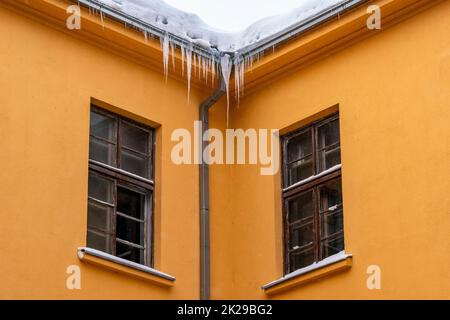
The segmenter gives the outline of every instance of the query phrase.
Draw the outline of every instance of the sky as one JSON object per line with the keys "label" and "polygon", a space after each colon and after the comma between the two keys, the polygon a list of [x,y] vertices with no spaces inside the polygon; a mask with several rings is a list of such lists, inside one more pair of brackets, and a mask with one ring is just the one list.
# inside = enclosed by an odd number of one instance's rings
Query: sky
{"label": "sky", "polygon": [[233,32],[241,31],[254,22],[266,17],[283,13],[288,12],[292,9],[299,7],[303,0],[164,0],[166,3],[184,11],[197,14],[201,19],[211,26],[224,31]]}

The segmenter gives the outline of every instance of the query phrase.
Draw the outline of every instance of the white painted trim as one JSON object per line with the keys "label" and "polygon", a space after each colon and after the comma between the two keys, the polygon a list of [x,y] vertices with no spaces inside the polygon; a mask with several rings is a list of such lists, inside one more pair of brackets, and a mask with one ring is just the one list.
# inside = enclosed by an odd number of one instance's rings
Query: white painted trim
{"label": "white painted trim", "polygon": [[176,281],[176,278],[172,276],[159,271],[154,269],[140,264],[124,259],[120,258],[104,252],[95,249],[84,247],[80,247],[77,251],[77,255],[80,260],[83,260],[85,254],[97,257],[104,260],[112,262],[125,266],[156,276],[172,281]]}
{"label": "white painted trim", "polygon": [[344,250],[334,255],[328,257],[318,262],[312,264],[303,268],[297,270],[282,277],[263,286],[262,285],[262,289],[267,289],[272,287],[276,285],[294,278],[301,275],[320,269],[324,267],[344,260],[353,256],[350,254],[346,254]]}

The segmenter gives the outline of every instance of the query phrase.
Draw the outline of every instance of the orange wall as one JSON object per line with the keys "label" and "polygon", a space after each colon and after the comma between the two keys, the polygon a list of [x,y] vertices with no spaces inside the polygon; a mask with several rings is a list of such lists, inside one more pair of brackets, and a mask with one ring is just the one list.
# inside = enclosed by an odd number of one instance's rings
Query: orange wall
{"label": "orange wall", "polygon": [[[243,128],[286,128],[339,103],[342,150],[345,244],[347,252],[353,254],[353,265],[350,270],[276,295],[274,299],[413,298],[450,298],[450,198],[448,194],[450,187],[450,19],[450,1],[445,1],[399,24],[273,83],[269,83],[244,99],[232,115],[232,126]],[[231,237],[224,237],[223,241],[232,241],[233,297],[263,299],[267,297],[259,287],[282,276],[282,265],[280,177],[260,177],[258,167],[233,166],[231,170],[232,228]],[[368,290],[366,286],[366,268],[373,264],[381,266],[382,290]],[[213,170],[222,170],[217,165]]]}
{"label": "orange wall", "polygon": [[[0,7],[0,137],[1,197],[0,250],[0,298],[129,298],[138,299],[161,298],[199,298],[199,286],[198,170],[196,166],[175,166],[170,160],[171,146],[170,135],[175,128],[191,128],[198,117],[198,103],[208,95],[193,88],[191,94],[191,103],[187,104],[187,85],[170,79],[165,84],[163,75]],[[91,96],[122,109],[121,113],[132,113],[144,119],[158,123],[157,135],[155,268],[178,278],[172,289],[158,288],[151,284],[80,262],[76,253],[77,247],[86,245],[89,114]],[[82,290],[66,290],[66,268],[70,265],[81,265]]]}
{"label": "orange wall", "polygon": [[[186,84],[170,79],[165,84],[162,74],[0,7],[0,136],[1,198],[0,249],[0,298],[55,298],[196,299],[199,295],[198,169],[195,165],[175,166],[170,160],[172,130],[191,127],[198,118],[198,105],[208,94],[195,88],[191,91],[191,103],[187,104]],[[354,255],[352,269],[291,290],[273,298],[449,298],[450,286],[449,256],[450,202],[446,192],[450,189],[450,135],[448,121],[450,114],[450,23],[448,16],[450,5],[447,1],[312,65],[266,85],[243,99],[239,109],[232,109],[230,128],[285,128],[299,125],[312,116],[339,103],[341,130],[346,251]],[[116,107],[119,112],[145,122],[158,124],[156,153],[155,268],[176,277],[175,285],[168,289],[80,262],[75,250],[86,243],[89,106],[92,97]],[[212,298],[267,298],[260,286],[281,277],[282,273],[281,211],[280,176],[260,176],[258,166],[212,165],[211,170],[211,264]],[[369,291],[366,287],[366,267],[372,264],[380,265],[382,272],[382,290]],[[66,290],[66,267],[79,264],[82,274],[82,290]],[[226,129],[226,104],[223,100],[211,109],[211,127]]]}

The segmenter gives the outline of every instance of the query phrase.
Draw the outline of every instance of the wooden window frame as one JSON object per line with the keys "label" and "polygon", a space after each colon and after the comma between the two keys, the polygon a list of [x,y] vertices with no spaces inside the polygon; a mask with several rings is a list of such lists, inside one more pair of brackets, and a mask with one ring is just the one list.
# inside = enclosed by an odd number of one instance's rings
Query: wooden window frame
{"label": "wooden window frame", "polygon": [[[116,256],[116,243],[118,242],[135,247],[140,247],[144,252],[144,266],[153,267],[154,261],[154,243],[153,245],[154,237],[153,233],[154,227],[154,179],[153,181],[155,160],[154,154],[155,150],[155,137],[154,129],[130,119],[95,106],[91,105],[90,113],[93,112],[112,118],[116,121],[115,165],[117,166],[112,166],[89,158],[89,175],[92,174],[111,180],[114,184],[112,198],[113,205],[109,203],[105,203],[101,201],[88,196],[88,200],[100,202],[112,208],[112,214],[110,218],[111,227],[110,238],[111,254]],[[117,194],[118,186],[140,194],[145,197],[144,209],[144,246],[139,246],[117,238],[116,221],[116,217],[123,214],[117,211]],[[145,155],[138,151],[122,145],[121,136],[121,127],[122,123],[134,126],[149,133],[149,155]],[[120,154],[122,148],[138,153],[144,156],[148,159],[148,171],[149,179],[121,169]],[[90,133],[89,137],[91,138],[105,140],[95,136]],[[96,228],[88,227],[88,229],[93,229],[94,233]],[[105,142],[112,143],[110,141]]]}
{"label": "wooden window frame", "polygon": [[[337,179],[341,179],[341,164],[337,165],[333,168],[319,171],[318,153],[325,148],[318,148],[318,128],[335,120],[339,121],[339,113],[334,113],[311,123],[299,129],[282,136],[282,188],[283,236],[283,249],[284,273],[285,275],[295,271],[296,269],[291,270],[291,265],[290,256],[292,252],[302,252],[313,249],[315,262],[321,261],[325,258],[321,248],[322,241],[334,237],[344,240],[344,230],[337,236],[335,234],[321,239],[321,215],[329,211],[320,212],[320,187],[333,180]],[[313,212],[312,216],[293,222],[289,222],[289,201],[308,191],[312,191],[312,198]],[[311,130],[312,148],[312,153],[295,160],[288,161],[288,156],[287,147],[290,140]],[[312,155],[313,171],[313,176],[306,178],[291,185],[288,185],[289,164],[296,162]],[[290,230],[292,226],[296,224],[303,226],[309,224],[308,219],[312,220],[313,238],[313,242],[294,249],[290,249]],[[340,133],[339,131],[339,141],[334,144],[340,148],[341,144]],[[337,211],[343,213],[343,204]]]}

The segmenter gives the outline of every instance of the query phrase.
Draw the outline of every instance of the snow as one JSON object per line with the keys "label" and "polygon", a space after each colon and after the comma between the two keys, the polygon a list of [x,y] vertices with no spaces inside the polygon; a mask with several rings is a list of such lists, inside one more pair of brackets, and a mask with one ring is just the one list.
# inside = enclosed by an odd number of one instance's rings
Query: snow
{"label": "snow", "polygon": [[[172,54],[172,64],[175,71],[175,61],[174,57],[175,45],[171,40],[171,34],[182,38],[192,45],[180,48],[182,59],[182,74],[184,75],[186,61],[186,69],[188,85],[188,103],[189,101],[192,75],[208,82],[208,72],[212,75],[213,82],[219,67],[226,85],[227,95],[227,115],[230,107],[230,79],[233,68],[235,75],[235,98],[238,103],[244,92],[244,76],[245,70],[251,69],[255,59],[259,60],[264,51],[251,55],[241,56],[241,52],[248,46],[257,43],[270,36],[314,15],[323,10],[344,1],[345,0],[301,0],[298,8],[284,14],[268,17],[254,23],[241,32],[225,32],[212,27],[203,22],[197,15],[180,10],[169,5],[161,0],[90,0],[122,12],[160,29],[166,32],[164,36],[160,38],[163,55],[163,62],[164,76],[167,81],[169,70],[169,55]],[[209,58],[197,54],[193,49],[194,45],[199,46],[212,54]],[[214,56],[219,51],[221,55],[219,66],[217,65]],[[149,34],[144,30],[144,37],[147,42]],[[199,74],[192,74],[192,67],[197,70]],[[103,24],[103,13],[100,9],[100,16]]]}
{"label": "snow", "polygon": [[314,262],[314,263],[310,265],[297,270],[267,284],[262,287],[263,289],[267,289],[281,283],[296,277],[310,272],[324,267],[346,259],[352,257],[352,254],[346,254],[344,250],[340,252],[326,258],[318,262]]}
{"label": "snow", "polygon": [[315,175],[313,175],[309,177],[295,183],[283,189],[283,191],[287,191],[312,181],[330,173],[331,173],[342,168],[342,164],[338,164]]}
{"label": "snow", "polygon": [[306,0],[300,1],[299,7],[288,13],[265,18],[251,25],[246,29],[240,32],[225,32],[212,27],[208,25],[195,14],[185,12],[171,6],[160,0],[97,0],[100,2],[173,34],[181,37],[207,49],[216,48],[220,51],[234,52],[246,46],[253,44],[317,13],[344,0]]}

